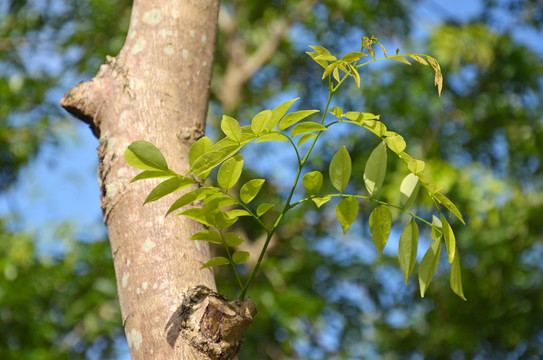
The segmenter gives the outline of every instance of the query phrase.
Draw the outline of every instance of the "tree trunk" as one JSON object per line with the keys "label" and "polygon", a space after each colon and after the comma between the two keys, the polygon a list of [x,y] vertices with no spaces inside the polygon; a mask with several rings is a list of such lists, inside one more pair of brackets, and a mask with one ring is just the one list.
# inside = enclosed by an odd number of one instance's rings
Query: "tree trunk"
{"label": "tree trunk", "polygon": [[216,38],[219,0],[173,0],[155,1],[135,0],[127,39],[117,58],[110,57],[91,81],[81,83],[68,92],[60,104],[73,115],[88,123],[99,140],[98,152],[102,210],[112,249],[123,323],[132,359],[228,359],[236,357],[241,345],[243,331],[249,324],[256,310],[250,301],[229,303],[213,291],[215,286],[212,270],[199,268],[210,258],[207,243],[187,240],[190,235],[201,229],[200,225],[183,217],[175,216],[163,217],[173,199],[167,197],[142,207],[143,201],[157,182],[141,181],[128,185],[137,172],[123,161],[123,154],[127,146],[135,140],[149,140],[162,151],[170,167],[179,173],[188,171],[188,151],[192,143],[204,134],[205,123]]}

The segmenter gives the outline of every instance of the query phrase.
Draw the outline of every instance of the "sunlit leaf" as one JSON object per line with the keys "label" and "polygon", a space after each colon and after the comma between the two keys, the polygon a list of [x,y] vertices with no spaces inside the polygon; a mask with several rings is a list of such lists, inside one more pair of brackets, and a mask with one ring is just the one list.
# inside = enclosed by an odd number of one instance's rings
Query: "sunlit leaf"
{"label": "sunlit leaf", "polygon": [[319,110],[303,110],[299,111],[287,114],[283,117],[279,123],[279,127],[282,131],[283,130],[293,125],[298,122],[315,113],[319,112]]}
{"label": "sunlit leaf", "polygon": [[166,180],[161,183],[154,188],[147,197],[144,202],[144,205],[150,202],[155,201],[169,194],[174,192],[185,188],[191,185],[195,184],[194,180],[190,178],[180,176],[176,176],[176,177]]}
{"label": "sunlit leaf", "polygon": [[370,196],[372,196],[377,193],[380,189],[383,183],[385,176],[386,172],[387,160],[387,148],[385,142],[381,142],[372,152],[367,160],[363,177],[364,179],[365,186]]}
{"label": "sunlit leaf", "polygon": [[328,131],[326,130],[328,129],[320,124],[313,122],[304,122],[297,124],[292,130],[291,135],[294,136],[292,137],[309,132],[318,131]]}
{"label": "sunlit leaf", "polygon": [[232,210],[226,212],[226,213],[228,216],[235,217],[247,216],[251,216],[251,212],[250,214],[247,210],[241,209],[234,209]]}
{"label": "sunlit leaf", "polygon": [[372,120],[378,120],[380,117],[380,115],[376,115],[371,113],[356,112],[350,111],[344,114],[344,116],[350,120],[361,124],[367,121]]}
{"label": "sunlit leaf", "polygon": [[399,135],[396,135],[392,136],[387,136],[385,139],[386,144],[389,148],[391,150],[397,154],[400,154],[406,147],[406,143],[403,137]]}
{"label": "sunlit leaf", "polygon": [[411,158],[411,159],[408,160],[407,165],[410,171],[414,174],[419,174],[423,171],[425,167],[425,163],[424,161]]}
{"label": "sunlit leaf", "polygon": [[177,176],[177,174],[171,170],[167,171],[155,171],[145,170],[137,175],[133,178],[131,179],[130,183],[141,180],[155,178],[168,178],[172,177]]}
{"label": "sunlit leaf", "polygon": [[246,204],[247,204],[253,200],[259,192],[265,181],[264,179],[252,179],[244,184],[241,188],[240,191],[240,199]]}
{"label": "sunlit leaf", "polygon": [[199,200],[203,199],[211,194],[219,192],[216,188],[202,187],[189,192],[185,194],[175,201],[167,211],[166,216],[172,212],[184,206]]}
{"label": "sunlit leaf", "polygon": [[215,226],[219,229],[225,229],[231,226],[237,222],[238,221],[238,217],[224,212],[222,211],[218,211],[215,216]]}
{"label": "sunlit leaf", "polygon": [[442,236],[442,223],[440,219],[434,215],[432,217],[432,226],[431,237],[432,239],[437,240],[441,238]]}
{"label": "sunlit leaf", "polygon": [[455,293],[464,300],[467,300],[464,294],[462,284],[461,273],[461,269],[459,256],[458,249],[456,249],[455,254],[456,254],[452,263],[451,271],[450,276],[450,286],[454,293]]}
{"label": "sunlit leaf", "polygon": [[249,260],[250,256],[250,253],[245,251],[236,251],[232,256],[232,261],[237,265],[241,264]]}
{"label": "sunlit leaf", "polygon": [[221,166],[217,174],[217,182],[224,190],[228,190],[234,186],[238,181],[241,175],[243,168],[244,161],[241,155],[238,154],[233,157],[225,161]]}
{"label": "sunlit leaf", "polygon": [[217,244],[223,244],[221,236],[218,232],[211,230],[202,230],[192,235],[188,240],[198,240],[205,241]]}
{"label": "sunlit leaf", "polygon": [[266,203],[261,203],[257,208],[256,212],[258,217],[262,216],[265,213],[269,210],[274,206],[274,204]]}
{"label": "sunlit leaf", "polygon": [[242,135],[241,128],[238,121],[233,118],[229,117],[230,116],[223,115],[221,123],[221,129],[227,137],[239,143],[242,139]]}
{"label": "sunlit leaf", "polygon": [[323,182],[323,176],[321,172],[317,171],[313,171],[306,174],[304,176],[302,180],[303,184],[309,194],[316,194],[321,189]]}
{"label": "sunlit leaf", "polygon": [[455,236],[451,227],[446,218],[443,214],[441,214],[442,228],[443,236],[445,240],[447,250],[448,254],[449,263],[453,263],[452,262],[455,256],[456,245],[456,241]]}
{"label": "sunlit leaf", "polygon": [[255,115],[251,122],[251,128],[252,132],[256,135],[260,135],[265,129],[272,115],[272,111],[270,110],[265,110]]}
{"label": "sunlit leaf", "polygon": [[330,113],[336,117],[340,119],[342,119],[343,115],[343,110],[339,107],[333,107],[333,108],[329,110],[329,114]]}
{"label": "sunlit leaf", "polygon": [[441,248],[441,240],[435,240],[427,251],[422,260],[419,266],[419,275],[418,273],[420,290],[421,297],[425,297],[424,296],[433,277],[438,264]]}
{"label": "sunlit leaf", "polygon": [[364,126],[375,134],[380,137],[383,137],[387,130],[386,126],[381,122],[376,120],[367,120],[369,121],[364,121]]}
{"label": "sunlit leaf", "polygon": [[325,69],[322,76],[322,79],[325,79],[333,70],[337,68],[338,64],[339,63],[336,62],[329,64]]}
{"label": "sunlit leaf", "polygon": [[447,208],[453,214],[464,224],[465,224],[464,220],[460,212],[450,199],[449,199],[444,195],[436,191],[433,195],[435,199]]}
{"label": "sunlit leaf", "polygon": [[207,226],[214,227],[215,225],[215,216],[216,212],[212,211],[212,209],[198,208],[190,208],[178,214],[187,217],[200,223]]}
{"label": "sunlit leaf", "polygon": [[414,55],[408,55],[412,58],[418,62],[424,65],[428,65],[428,62],[425,61],[423,57],[416,55],[412,54]]}
{"label": "sunlit leaf", "polygon": [[360,88],[360,76],[358,72],[354,66],[349,63],[348,66],[350,71],[349,71],[351,75],[354,79],[358,87]]}
{"label": "sunlit leaf", "polygon": [[189,151],[189,165],[192,167],[195,161],[201,156],[207,152],[213,147],[213,143],[210,139],[205,136],[195,142],[191,147]]}
{"label": "sunlit leaf", "polygon": [[272,110],[272,114],[269,120],[267,125],[268,129],[272,130],[279,122],[281,119],[286,113],[293,103],[299,99],[299,97],[294,99],[286,101],[279,105],[275,108]]}
{"label": "sunlit leaf", "polygon": [[234,155],[240,148],[240,146],[235,145],[227,147],[221,149],[208,152],[198,158],[194,163],[191,169],[195,176],[201,178],[205,178],[204,174],[208,174],[210,170],[211,170],[227,159]]}
{"label": "sunlit leaf", "polygon": [[369,224],[372,240],[375,246],[378,251],[379,256],[381,256],[388,239],[390,233],[392,220],[391,217],[391,213],[388,207],[383,205],[379,205],[371,212],[369,220]]}
{"label": "sunlit leaf", "polygon": [[219,256],[220,257],[215,257],[210,260],[204,264],[201,268],[201,269],[218,266],[226,265],[230,264],[230,262],[227,258]]}
{"label": "sunlit leaf", "polygon": [[330,200],[332,198],[329,196],[325,196],[321,197],[316,197],[311,199],[316,205],[319,208]]}
{"label": "sunlit leaf", "polygon": [[235,247],[241,245],[244,241],[239,235],[233,232],[229,232],[225,234],[224,239],[226,243],[229,247]]}
{"label": "sunlit leaf", "polygon": [[417,176],[410,172],[402,181],[400,187],[400,204],[404,209],[408,209],[414,202],[417,196],[420,187],[420,183]]}
{"label": "sunlit leaf", "polygon": [[288,138],[283,134],[275,131],[261,136],[254,142],[257,143],[272,141],[287,142],[288,142]]}
{"label": "sunlit leaf", "polygon": [[398,256],[400,265],[404,278],[405,284],[407,285],[409,277],[410,277],[414,269],[416,262],[419,232],[418,227],[414,219],[411,219],[406,225],[403,230],[399,240]]}
{"label": "sunlit leaf", "polygon": [[408,65],[412,65],[411,64],[407,59],[400,55],[394,55],[387,58],[395,61],[404,63]]}
{"label": "sunlit leaf", "polygon": [[357,60],[361,57],[368,56],[367,54],[360,52],[349,52],[343,56],[341,60],[350,63]]}
{"label": "sunlit leaf", "polygon": [[349,154],[345,146],[341,146],[343,147],[335,154],[330,163],[329,170],[329,174],[332,184],[338,191],[342,192],[346,187],[350,179],[352,167],[351,159]]}
{"label": "sunlit leaf", "polygon": [[139,140],[130,144],[124,152],[124,161],[131,166],[142,170],[159,171],[168,171],[168,166],[164,157],[158,148],[151,143],[143,140]]}
{"label": "sunlit leaf", "polygon": [[335,210],[336,216],[342,228],[344,234],[346,234],[349,229],[356,218],[358,214],[359,208],[358,200],[354,197],[347,197],[338,202]]}
{"label": "sunlit leaf", "polygon": [[299,138],[298,143],[297,145],[299,146],[308,141],[316,137],[318,135],[313,133],[308,133],[303,135]]}

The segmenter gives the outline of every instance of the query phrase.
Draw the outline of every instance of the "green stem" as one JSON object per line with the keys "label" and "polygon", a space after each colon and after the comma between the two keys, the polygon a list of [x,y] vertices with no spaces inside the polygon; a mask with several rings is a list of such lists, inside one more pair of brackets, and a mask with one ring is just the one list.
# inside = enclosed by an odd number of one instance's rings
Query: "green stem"
{"label": "green stem", "polygon": [[222,232],[224,230],[220,230],[221,240],[222,238],[223,245],[225,248],[231,265],[233,269],[237,279],[240,289],[243,286],[235,265],[232,258],[228,245],[227,245]]}

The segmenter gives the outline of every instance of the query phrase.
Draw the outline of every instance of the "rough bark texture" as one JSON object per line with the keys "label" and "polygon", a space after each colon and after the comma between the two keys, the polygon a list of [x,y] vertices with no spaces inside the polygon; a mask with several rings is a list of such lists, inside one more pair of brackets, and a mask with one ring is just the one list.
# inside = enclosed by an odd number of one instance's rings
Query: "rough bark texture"
{"label": "rough bark texture", "polygon": [[[117,58],[109,57],[92,81],[81,83],[68,92],[60,104],[72,114],[90,125],[93,132],[99,139],[99,180],[102,192],[101,201],[104,219],[110,237],[125,332],[133,359],[234,359],[242,343],[242,333],[256,312],[250,300],[242,303],[230,303],[209,289],[215,289],[212,269],[199,270],[209,258],[207,243],[185,240],[194,232],[200,230],[200,225],[179,216],[163,217],[173,198],[168,197],[142,207],[142,202],[157,182],[144,181],[128,184],[137,171],[124,163],[123,154],[127,146],[135,140],[148,140],[161,149],[171,168],[181,174],[188,170],[188,151],[192,143],[204,134],[204,130],[215,44],[219,0],[135,0],[126,43]],[[214,343],[203,346],[206,341]]]}

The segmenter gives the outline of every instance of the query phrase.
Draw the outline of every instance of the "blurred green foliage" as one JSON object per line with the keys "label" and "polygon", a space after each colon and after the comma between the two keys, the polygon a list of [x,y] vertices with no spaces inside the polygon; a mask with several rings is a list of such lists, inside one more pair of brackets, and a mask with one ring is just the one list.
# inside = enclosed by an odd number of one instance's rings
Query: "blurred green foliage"
{"label": "blurred green foliage", "polygon": [[[304,53],[309,45],[322,45],[340,52],[357,51],[361,35],[374,35],[383,41],[394,40],[406,51],[424,51],[440,61],[446,81],[441,99],[435,95],[432,74],[422,67],[391,64],[361,74],[361,90],[352,85],[352,94],[336,104],[344,109],[377,113],[389,128],[405,135],[411,154],[428,161],[429,177],[446,186],[444,192],[457,204],[468,222],[465,227],[451,220],[460,246],[466,303],[449,291],[448,270],[441,268],[423,300],[414,281],[405,288],[392,240],[386,247],[383,258],[378,261],[365,225],[372,206],[361,204],[365,219],[354,223],[351,233],[361,235],[343,237],[327,206],[295,209],[273,242],[250,294],[260,311],[247,333],[240,359],[347,359],[370,358],[536,359],[543,357],[543,223],[542,162],[543,64],[541,49],[529,48],[515,30],[541,31],[542,7],[537,1],[485,1],[480,13],[469,19],[446,19],[429,30],[427,38],[413,33],[417,2],[351,0],[347,1],[274,1],[232,0],[223,2],[210,114],[210,125],[224,112],[238,119],[248,119],[289,94],[311,100],[299,106],[309,109],[321,104],[323,95],[318,66]],[[18,171],[36,155],[44,142],[55,142],[54,129],[63,116],[57,108],[59,88],[65,91],[78,80],[92,77],[107,54],[115,55],[122,45],[129,19],[130,1],[8,1],[0,17],[0,188],[16,183]],[[92,349],[103,349],[98,358],[113,356],[112,343],[121,334],[119,313],[113,299],[114,282],[110,256],[104,242],[86,243],[74,240],[65,252],[48,258],[34,249],[39,236],[17,232],[3,219],[0,248],[0,357],[8,359],[33,358],[92,358]],[[327,173],[326,164],[343,144],[353,157],[353,174],[362,174],[369,151],[377,145],[368,136],[348,135],[341,144],[330,137],[309,169]],[[389,176],[380,194],[392,202],[399,201],[396,190],[406,171],[401,163],[389,162]],[[242,65],[275,35],[278,39],[269,56],[253,69]],[[269,203],[285,195],[280,183],[266,183],[259,196]],[[217,282],[222,292],[236,297],[234,280],[218,269]],[[261,236],[249,222],[243,223],[243,229],[256,249]],[[280,166],[267,170],[255,169],[255,177],[262,171],[276,179],[287,175]],[[234,69],[247,69],[241,83],[230,82],[228,73]],[[430,211],[429,199],[421,197],[422,205],[416,212]],[[430,243],[420,241],[419,255]],[[254,155],[266,159],[265,147]],[[238,96],[225,97],[225,89]]]}

